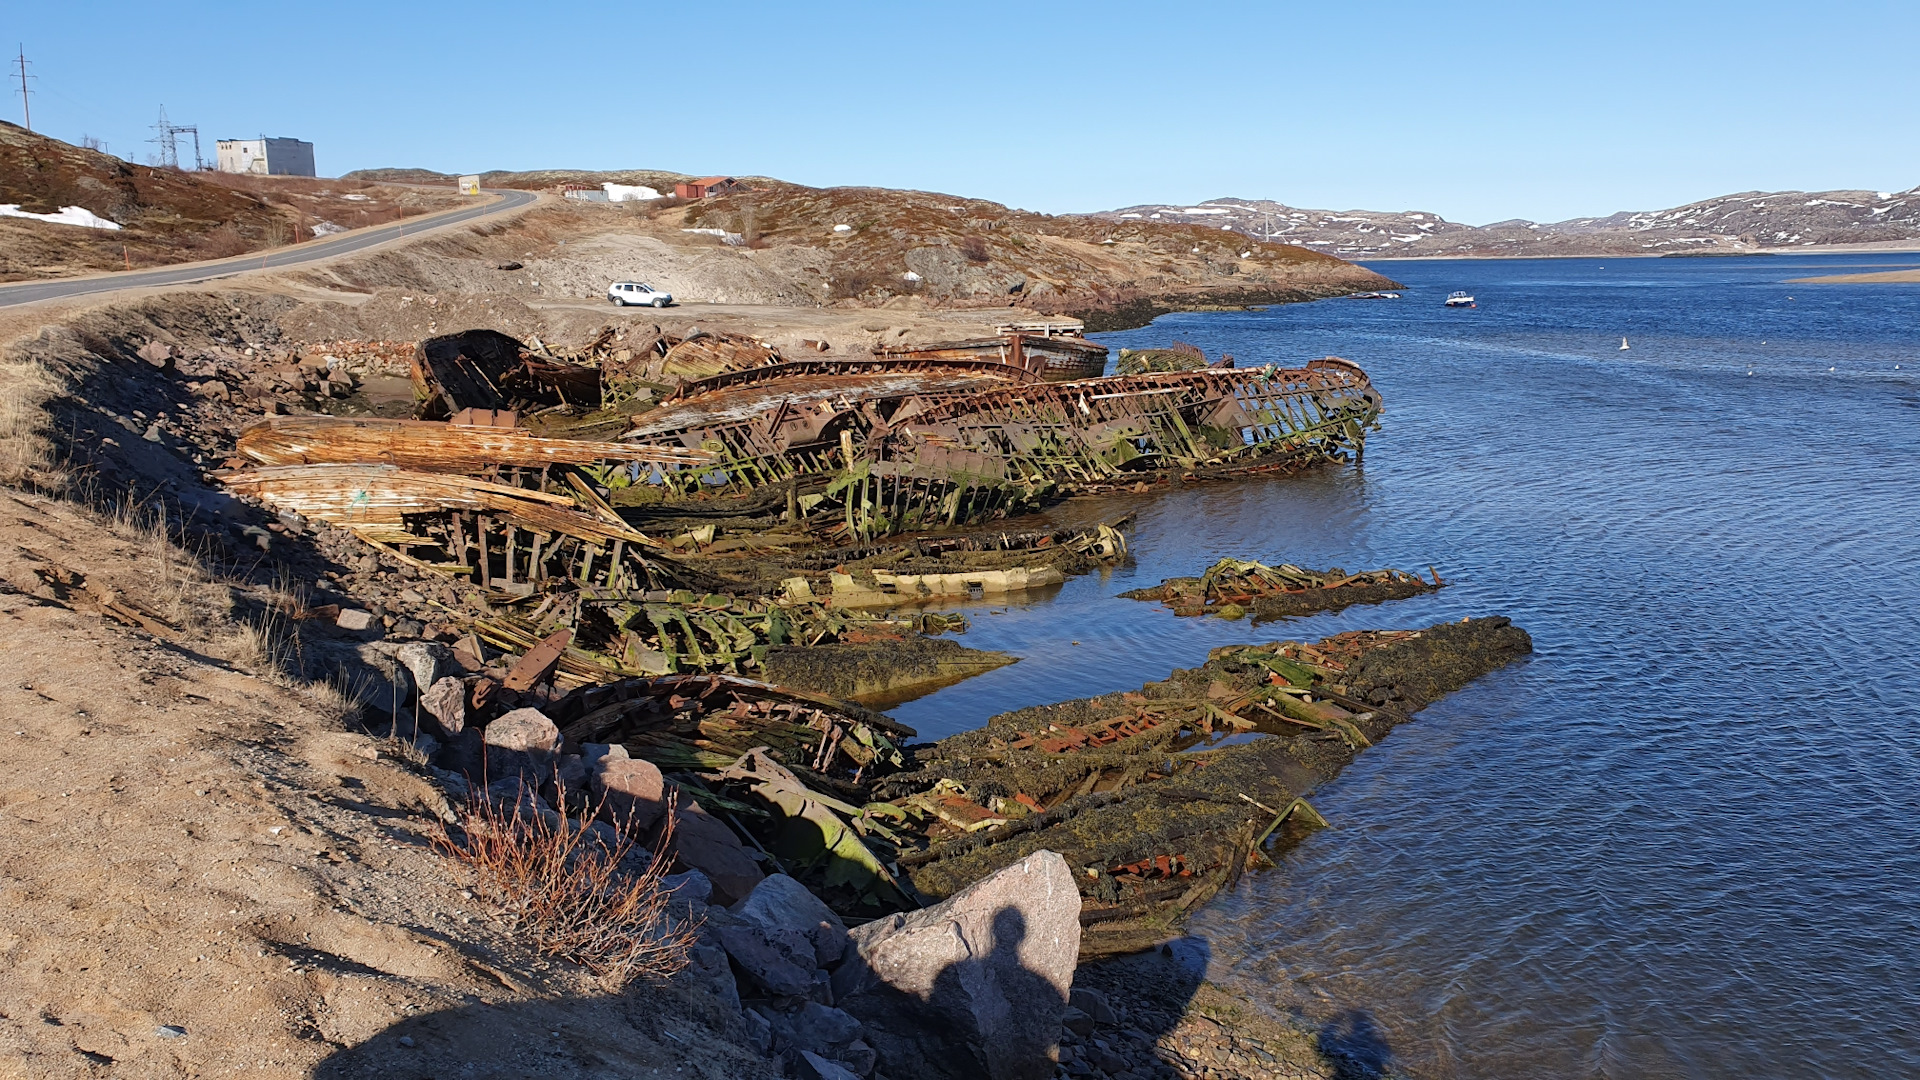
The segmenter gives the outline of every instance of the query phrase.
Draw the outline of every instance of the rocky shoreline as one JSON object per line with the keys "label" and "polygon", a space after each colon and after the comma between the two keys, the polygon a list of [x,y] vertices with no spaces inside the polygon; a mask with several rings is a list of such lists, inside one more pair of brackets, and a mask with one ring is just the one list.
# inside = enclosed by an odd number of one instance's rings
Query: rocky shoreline
{"label": "rocky shoreline", "polygon": [[[878,702],[1014,660],[933,635],[965,624],[900,606],[899,589],[1039,587],[1125,557],[1124,522],[1085,531],[987,526],[828,544],[805,533],[812,490],[673,500],[580,478],[569,512],[650,535],[625,565],[663,576],[636,589],[595,561],[543,588],[519,588],[511,545],[500,577],[475,582],[345,527],[252,505],[217,485],[257,415],[369,411],[406,348],[390,340],[278,346],[272,307],[234,301],[224,313],[143,306],[134,331],[98,319],[40,339],[28,353],[68,383],[54,405],[79,487],[162,492],[179,537],[195,549],[286,678],[335,677],[368,736],[445,793],[434,812],[459,834],[483,808],[514,811],[601,842],[637,844],[672,860],[672,918],[700,935],[676,987],[726,1044],[792,1076],[1209,1077],[1341,1074],[1312,1037],[1203,983],[1168,952],[1186,915],[1248,870],[1268,863],[1317,816],[1304,796],[1424,704],[1527,651],[1526,635],[1499,619],[1235,648],[1138,690],[1004,714],[977,730],[930,745],[853,698]],[[1316,579],[1314,604],[1385,601],[1438,586],[1341,574]],[[585,345],[595,362],[615,360],[622,339],[610,328]],[[1125,974],[1141,965],[1171,964],[1148,994]],[[668,673],[636,676],[670,647],[680,651]],[[378,1058],[374,1040],[329,1067]],[[1180,472],[1133,472],[1144,487]],[[148,632],[153,610],[122,606]],[[540,346],[539,364],[575,363]]]}

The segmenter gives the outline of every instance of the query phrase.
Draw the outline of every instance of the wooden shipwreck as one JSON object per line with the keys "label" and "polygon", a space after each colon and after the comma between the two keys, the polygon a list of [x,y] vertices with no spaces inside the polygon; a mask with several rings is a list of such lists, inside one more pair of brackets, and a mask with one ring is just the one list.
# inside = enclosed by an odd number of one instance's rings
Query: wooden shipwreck
{"label": "wooden shipwreck", "polygon": [[1106,346],[1087,341],[1072,332],[1061,333],[1050,327],[1041,331],[1008,330],[995,337],[989,338],[882,349],[875,352],[877,358],[902,360],[925,359],[958,359],[991,360],[1032,373],[1048,381],[1067,381],[1100,377],[1105,374],[1109,351]]}

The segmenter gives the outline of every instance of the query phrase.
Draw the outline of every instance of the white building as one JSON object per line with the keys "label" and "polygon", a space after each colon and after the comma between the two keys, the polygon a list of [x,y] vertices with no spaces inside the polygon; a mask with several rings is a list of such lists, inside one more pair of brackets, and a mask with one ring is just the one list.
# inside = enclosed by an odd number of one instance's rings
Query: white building
{"label": "white building", "polygon": [[224,172],[256,175],[317,176],[312,143],[292,138],[260,138],[249,140],[219,140],[217,144],[217,169]]}

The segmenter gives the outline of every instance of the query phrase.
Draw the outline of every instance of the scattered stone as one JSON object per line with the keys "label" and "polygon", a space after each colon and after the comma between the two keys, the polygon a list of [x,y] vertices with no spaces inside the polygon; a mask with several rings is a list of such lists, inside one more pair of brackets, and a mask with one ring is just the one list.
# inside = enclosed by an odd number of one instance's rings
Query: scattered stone
{"label": "scattered stone", "polygon": [[150,341],[137,350],[136,355],[151,366],[163,370],[172,366],[175,357],[171,345],[156,341]]}
{"label": "scattered stone", "polygon": [[358,609],[343,609],[336,618],[336,626],[342,629],[358,632],[366,630],[372,625],[374,617],[371,612]]}
{"label": "scattered stone", "polygon": [[467,690],[461,679],[449,676],[436,680],[422,696],[420,702],[422,708],[436,719],[447,735],[458,735],[465,727]]}
{"label": "scattered stone", "polygon": [[1069,996],[1069,1007],[1084,1012],[1095,1024],[1113,1024],[1117,1022],[1117,1016],[1105,994],[1093,988],[1076,987],[1071,990]]}
{"label": "scattered stone", "polygon": [[184,1028],[176,1025],[161,1025],[154,1030],[157,1037],[165,1039],[176,1039],[185,1037],[187,1032]]}
{"label": "scattered stone", "polygon": [[797,1056],[794,1065],[794,1075],[802,1080],[860,1080],[859,1075],[836,1062],[809,1051],[801,1051]]}
{"label": "scattered stone", "polygon": [[412,1048],[416,1045],[415,1041],[412,1037],[403,1035],[399,1037],[397,1041],[400,1046],[404,1048]]}
{"label": "scattered stone", "polygon": [[1084,1011],[1070,1005],[1063,1013],[1061,1019],[1063,1027],[1077,1035],[1083,1037],[1090,1036],[1094,1030],[1095,1023],[1092,1017]]}
{"label": "scattered stone", "polygon": [[856,1040],[837,1052],[832,1057],[853,1072],[861,1076],[867,1076],[872,1074],[877,1064],[877,1052],[863,1040]]}
{"label": "scattered stone", "polygon": [[588,769],[580,755],[563,755],[556,764],[555,773],[556,790],[561,791],[579,793],[585,791],[588,785]]}
{"label": "scattered stone", "polygon": [[489,723],[484,730],[484,741],[486,745],[508,750],[539,755],[556,755],[562,747],[562,737],[557,727],[545,714],[534,708],[520,708],[507,713]]}
{"label": "scattered stone", "polygon": [[710,880],[700,871],[692,870],[678,874],[668,875],[662,879],[662,890],[678,900],[705,905],[711,897],[713,887]]}
{"label": "scattered stone", "polygon": [[601,801],[601,817],[632,834],[651,828],[660,818],[664,810],[665,781],[657,766],[645,760],[603,755],[597,761],[591,771],[591,784],[593,796]]}
{"label": "scattered stone", "polygon": [[510,813],[517,807],[524,814],[535,814],[547,809],[532,785],[525,783],[519,775],[513,775],[496,780],[487,787],[488,796],[505,812]]}
{"label": "scattered stone", "polygon": [[735,964],[770,994],[788,997],[806,997],[812,989],[811,972],[793,963],[783,951],[775,947],[761,927],[745,923],[733,923],[716,927],[715,936]]}
{"label": "scattered stone", "polygon": [[[442,673],[450,670],[453,665],[451,648],[436,642],[408,642],[393,649],[393,657],[406,667],[418,687],[431,687],[438,681]],[[400,629],[396,622],[395,630]]]}
{"label": "scattered stone", "polygon": [[839,1050],[862,1036],[862,1026],[858,1020],[842,1010],[809,1001],[791,1013],[767,1010],[762,1013],[773,1028],[778,1045],[782,1043],[791,1048],[816,1052],[831,1057],[839,1057]]}
{"label": "scattered stone", "polygon": [[730,1015],[737,1015],[741,1012],[738,988],[728,960],[728,953],[716,944],[703,941],[691,950],[689,964],[678,978],[682,984],[709,994],[720,1009]]}
{"label": "scattered stone", "polygon": [[629,755],[625,747],[619,744],[586,743],[582,745],[581,752],[590,772],[597,770],[601,761],[606,758],[627,759]]}
{"label": "scattered stone", "polygon": [[738,838],[728,826],[714,818],[696,805],[682,806],[675,813],[674,852],[677,866],[683,870],[699,870],[712,882],[715,903],[730,904],[747,897],[764,876],[755,860],[747,854]]}
{"label": "scattered stone", "polygon": [[746,1043],[763,1052],[771,1051],[773,1041],[773,1029],[767,1018],[755,1010],[748,1009],[742,1012],[743,1025],[747,1033]]}
{"label": "scattered stone", "polygon": [[839,962],[845,953],[848,935],[843,923],[819,898],[793,878],[783,874],[774,874],[761,881],[747,898],[734,907],[734,915],[768,929],[785,928],[798,931],[807,938],[814,952],[817,967],[829,967]]}

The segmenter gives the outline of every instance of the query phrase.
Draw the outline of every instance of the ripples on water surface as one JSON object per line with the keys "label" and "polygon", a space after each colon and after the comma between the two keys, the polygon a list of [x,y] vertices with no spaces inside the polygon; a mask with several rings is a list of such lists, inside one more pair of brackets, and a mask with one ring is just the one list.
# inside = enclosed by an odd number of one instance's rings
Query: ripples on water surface
{"label": "ripples on water surface", "polygon": [[[975,609],[968,645],[1016,651],[1023,662],[900,707],[895,714],[932,737],[971,727],[1002,709],[1137,686],[1224,644],[1504,612],[1534,634],[1536,655],[1427,709],[1314,797],[1333,823],[1196,918],[1213,956],[1211,974],[1265,1004],[1320,1019],[1365,1010],[1400,1072],[1421,1077],[1827,1077],[1920,1075],[1920,770],[1914,751],[1920,680],[1920,286],[1787,285],[1787,277],[1915,265],[1912,255],[1707,259],[1387,263],[1381,271],[1411,286],[1401,301],[1333,301],[1247,313],[1179,315],[1102,341],[1139,347],[1180,338],[1251,364],[1339,354],[1365,365],[1388,404],[1364,468],[1185,490],[1064,510],[1078,519],[1138,508],[1134,566],[1072,581],[1037,605]],[[1427,598],[1263,627],[1179,618],[1113,594],[1201,568],[1221,554],[1356,568],[1437,566],[1454,586]],[[1456,287],[1476,292],[1479,310],[1444,311],[1438,301]]]}

